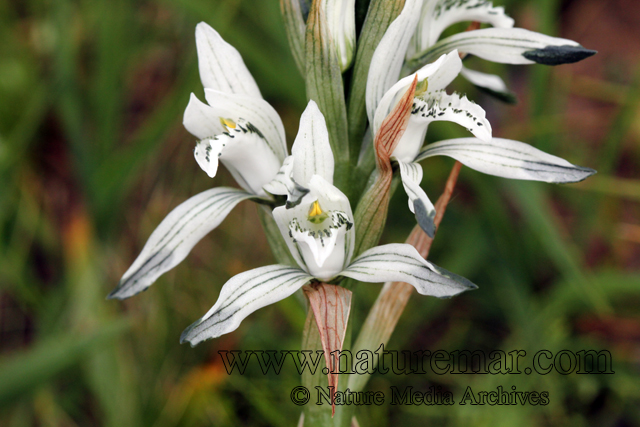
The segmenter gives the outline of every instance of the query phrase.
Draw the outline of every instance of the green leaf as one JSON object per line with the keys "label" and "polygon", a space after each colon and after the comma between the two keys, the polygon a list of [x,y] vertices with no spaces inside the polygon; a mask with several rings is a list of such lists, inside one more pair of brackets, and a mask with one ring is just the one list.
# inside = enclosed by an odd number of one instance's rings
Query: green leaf
{"label": "green leaf", "polygon": [[0,403],[5,403],[16,398],[49,381],[64,370],[73,366],[89,353],[97,347],[104,345],[126,330],[128,326],[128,321],[119,321],[87,334],[71,334],[65,333],[60,336],[51,337],[36,344],[31,349],[2,360],[0,364]]}

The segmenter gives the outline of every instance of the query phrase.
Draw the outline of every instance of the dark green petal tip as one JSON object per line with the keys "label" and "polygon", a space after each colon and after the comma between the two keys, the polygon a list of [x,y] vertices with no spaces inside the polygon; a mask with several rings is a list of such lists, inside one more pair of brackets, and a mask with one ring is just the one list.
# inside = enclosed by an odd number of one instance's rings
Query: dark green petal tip
{"label": "dark green petal tip", "polygon": [[419,225],[422,229],[429,237],[433,238],[435,235],[436,228],[434,223],[435,211],[429,212],[427,211],[426,207],[422,201],[418,199],[414,201],[415,216]]}
{"label": "dark green petal tip", "polygon": [[591,56],[597,53],[595,50],[586,49],[581,46],[564,45],[562,46],[547,46],[544,48],[527,51],[522,54],[525,58],[540,64],[547,65],[558,65],[578,62]]}

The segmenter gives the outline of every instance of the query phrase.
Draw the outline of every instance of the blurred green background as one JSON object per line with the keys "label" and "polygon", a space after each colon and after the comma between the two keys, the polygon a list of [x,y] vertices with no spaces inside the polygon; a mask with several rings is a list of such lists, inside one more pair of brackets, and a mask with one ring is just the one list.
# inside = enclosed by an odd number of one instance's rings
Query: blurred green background
{"label": "blurred green background", "polygon": [[[211,181],[193,160],[194,139],[180,124],[190,91],[201,97],[194,37],[195,23],[207,21],[241,52],[267,100],[280,112],[291,144],[305,103],[304,85],[289,52],[277,1],[239,0],[0,0],[0,426],[121,426],[296,425],[300,411],[288,394],[301,380],[294,370],[264,376],[255,365],[243,376],[225,374],[217,349],[298,350],[306,311],[294,296],[248,317],[236,332],[193,348],[177,343],[182,330],[211,308],[223,283],[234,274],[273,262],[253,204],[244,203],[177,268],[161,278],[151,290],[124,302],[104,300],[154,229],[174,206],[212,185],[235,185],[226,171]],[[515,385],[521,391],[550,391],[549,406],[377,406],[356,408],[361,426],[384,426],[392,423],[458,426],[631,426],[640,425],[640,165],[640,5],[632,0],[516,1],[502,1],[518,26],[576,40],[600,54],[581,63],[554,68],[539,66],[500,66],[472,59],[475,68],[500,73],[521,101],[515,106],[504,105],[457,82],[487,110],[495,135],[519,140],[600,172],[581,184],[561,186],[508,181],[464,169],[429,259],[476,282],[481,289],[450,300],[413,296],[388,347],[396,349],[542,350],[608,349],[613,355],[614,375],[533,375],[529,376],[445,375],[373,376],[368,390],[387,390],[390,385],[424,390],[439,384],[459,398],[468,385],[480,391]],[[403,242],[415,222],[400,193],[393,201],[385,242]],[[434,200],[440,192],[453,161],[439,158],[426,161],[423,185]],[[362,284],[355,291],[352,315],[356,333],[380,286]],[[454,127],[437,124],[428,136],[432,140],[463,134]]]}

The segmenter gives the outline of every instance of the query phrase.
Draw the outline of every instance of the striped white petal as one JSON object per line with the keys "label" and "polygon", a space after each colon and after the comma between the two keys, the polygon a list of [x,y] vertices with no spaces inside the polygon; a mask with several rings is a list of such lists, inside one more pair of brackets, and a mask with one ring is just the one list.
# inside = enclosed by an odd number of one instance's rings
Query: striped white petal
{"label": "striped white petal", "polygon": [[329,184],[333,184],[334,166],[334,159],[331,147],[329,141],[329,136],[325,119],[315,102],[311,100],[302,115],[300,121],[299,129],[292,148],[293,164],[292,177],[295,182],[302,186],[307,187],[313,175],[318,175],[325,179]]}
{"label": "striped white petal", "polygon": [[181,335],[181,343],[188,342],[193,346],[205,340],[218,337],[224,334],[234,331],[247,316],[261,308],[279,301],[289,296],[314,278],[297,268],[283,265],[271,265],[244,272],[233,277],[222,287],[219,298],[213,307],[200,319],[187,328]]}
{"label": "striped white petal", "polygon": [[421,18],[417,27],[415,36],[409,48],[408,54],[411,55],[424,50],[436,43],[444,30],[453,24],[468,21],[476,21],[490,24],[495,27],[502,28],[511,28],[514,24],[514,20],[506,15],[503,7],[494,7],[492,2],[484,0],[460,0],[456,1],[446,0],[426,0],[422,9]]}
{"label": "striped white petal", "polygon": [[531,180],[555,183],[568,183],[581,181],[594,174],[595,170],[574,165],[561,158],[543,152],[527,144],[517,141],[499,138],[494,138],[489,141],[482,141],[476,138],[460,138],[441,141],[427,146],[420,154],[416,160],[417,161],[434,156],[442,155],[451,157],[471,168],[487,174],[513,179]]}
{"label": "striped white petal", "polygon": [[460,33],[443,39],[422,53],[411,58],[408,62],[408,68],[417,68],[423,64],[430,62],[441,55],[456,49],[463,53],[468,53],[493,62],[512,64],[529,64],[538,63],[548,65],[556,65],[576,62],[593,55],[596,52],[584,48],[574,41],[566,39],[552,37],[520,28],[488,28]]}
{"label": "striped white petal", "polygon": [[429,237],[434,237],[435,233],[435,227],[434,220],[436,212],[434,206],[420,185],[423,175],[422,167],[416,163],[406,163],[398,160],[401,179],[403,186],[408,197],[409,208],[415,215],[417,222]]}
{"label": "striped white petal", "polygon": [[423,259],[414,247],[408,244],[387,244],[369,249],[359,256],[341,275],[361,281],[374,283],[399,281],[407,283],[415,287],[419,294],[443,298],[451,297],[465,291],[478,288],[474,284],[462,277],[454,274]]}
{"label": "striped white petal", "polygon": [[515,94],[509,90],[502,78],[497,75],[484,73],[464,67],[463,66],[460,74],[467,80],[481,90],[505,102],[513,104],[516,103],[517,99]]}
{"label": "striped white petal", "polygon": [[179,264],[202,238],[212,230],[217,227],[237,204],[254,196],[246,192],[236,189],[220,187],[208,190],[188,199],[173,210],[152,233],[139,256],[125,273],[116,288],[109,294],[108,298],[125,299],[147,289],[161,275]]}
{"label": "striped white petal", "polygon": [[399,78],[407,47],[414,32],[419,19],[423,0],[406,0],[403,10],[397,18],[391,23],[377,47],[372,58],[367,79],[366,96],[366,105],[369,123],[373,123],[378,103],[387,91]]}
{"label": "striped white petal", "polygon": [[281,206],[274,209],[273,216],[294,258],[301,268],[320,280],[327,281],[333,278],[348,265],[353,254],[355,239],[355,230],[353,226],[353,216],[348,199],[341,191],[329,183],[319,175],[314,175],[309,184],[309,193],[303,197],[301,203],[293,207]]}
{"label": "striped white petal", "polygon": [[222,39],[218,32],[202,21],[196,27],[196,41],[200,76],[204,87],[232,94],[240,94],[262,99],[261,94],[257,85],[251,74],[245,65],[239,52],[232,46]]}
{"label": "striped white petal", "polygon": [[324,0],[324,8],[330,33],[337,53],[341,71],[345,71],[350,65],[353,59],[354,55],[356,40],[355,17],[355,0]]}

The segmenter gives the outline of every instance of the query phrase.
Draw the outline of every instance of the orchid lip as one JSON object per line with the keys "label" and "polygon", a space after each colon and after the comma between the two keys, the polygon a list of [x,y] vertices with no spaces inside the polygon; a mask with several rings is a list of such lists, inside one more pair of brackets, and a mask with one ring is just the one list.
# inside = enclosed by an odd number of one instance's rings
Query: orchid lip
{"label": "orchid lip", "polygon": [[276,175],[280,167],[280,162],[276,155],[264,141],[264,134],[250,122],[241,118],[235,120],[227,118],[219,118],[225,130],[220,134],[203,139],[197,143],[194,153],[195,158],[202,169],[211,177],[216,176],[219,160],[223,163],[241,186],[253,194],[262,195],[266,194],[261,187],[267,183]]}

